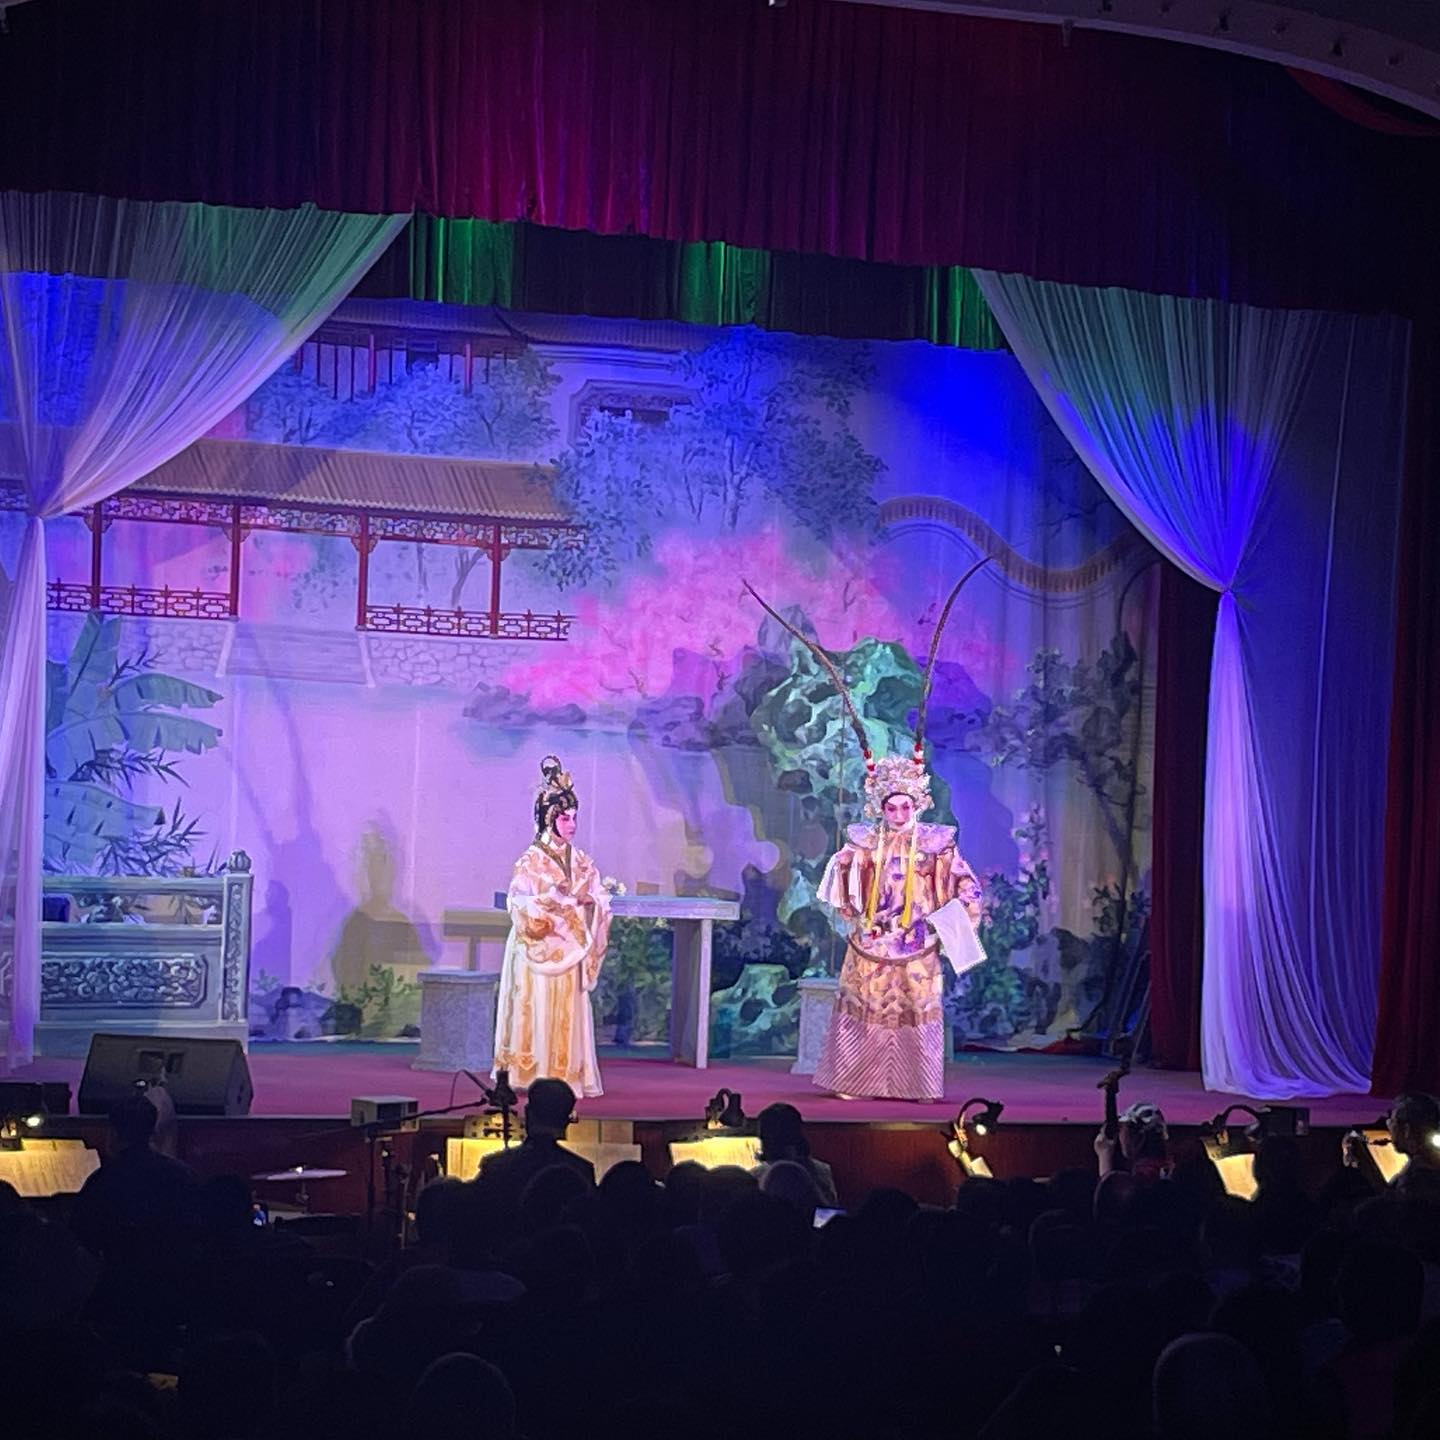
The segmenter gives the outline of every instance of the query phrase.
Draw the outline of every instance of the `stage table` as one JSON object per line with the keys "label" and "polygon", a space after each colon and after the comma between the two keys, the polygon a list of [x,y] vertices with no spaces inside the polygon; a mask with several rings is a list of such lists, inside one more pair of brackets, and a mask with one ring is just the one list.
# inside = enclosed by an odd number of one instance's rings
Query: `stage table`
{"label": "stage table", "polygon": [[[740,912],[738,901],[703,896],[627,895],[611,897],[612,914],[618,918],[663,920],[669,924],[673,939],[670,1045],[673,1060],[702,1070],[708,1066],[711,973],[714,923],[738,921]],[[503,909],[446,909],[441,922],[447,938],[467,941],[467,960],[473,966],[480,957],[480,946],[503,940],[509,929],[509,916]],[[421,975],[422,990],[427,976]]]}

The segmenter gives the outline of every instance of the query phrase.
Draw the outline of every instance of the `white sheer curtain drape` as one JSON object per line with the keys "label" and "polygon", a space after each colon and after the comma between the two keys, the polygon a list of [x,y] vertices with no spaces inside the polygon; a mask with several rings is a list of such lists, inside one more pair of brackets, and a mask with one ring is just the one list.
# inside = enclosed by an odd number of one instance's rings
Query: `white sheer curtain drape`
{"label": "white sheer curtain drape", "polygon": [[1368,1089],[1375,1004],[1395,533],[1402,420],[1395,398],[1403,365],[1403,327],[1393,323],[1060,285],[983,272],[978,281],[1011,346],[1063,432],[1113,500],[1165,556],[1221,595],[1211,665],[1206,796],[1202,1061],[1207,1087],[1273,1098]]}
{"label": "white sheer curtain drape", "polygon": [[[184,203],[139,202],[69,194],[4,192],[0,198],[0,474],[22,484],[28,517],[18,566],[0,624],[0,995],[5,1011],[5,1061],[10,1068],[30,1060],[39,998],[40,897],[45,805],[45,519],[100,502],[170,459],[243,401],[332,310],[404,224],[404,217],[338,214],[305,207],[290,211],[244,210]],[[87,797],[52,780],[50,803],[84,805]]]}

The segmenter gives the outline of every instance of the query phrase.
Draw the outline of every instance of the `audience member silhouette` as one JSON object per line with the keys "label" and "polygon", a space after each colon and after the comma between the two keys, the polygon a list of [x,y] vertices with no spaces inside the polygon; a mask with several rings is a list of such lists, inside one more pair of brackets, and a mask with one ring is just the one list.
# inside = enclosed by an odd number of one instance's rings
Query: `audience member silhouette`
{"label": "audience member silhouette", "polygon": [[576,1097],[570,1086],[562,1080],[543,1078],[535,1081],[527,1092],[524,1113],[525,1136],[521,1144],[487,1157],[481,1167],[481,1176],[503,1196],[511,1209],[518,1209],[520,1198],[528,1184],[543,1170],[558,1165],[570,1168],[593,1186],[595,1180],[594,1167],[590,1162],[561,1145],[573,1117]]}
{"label": "audience member silhouette", "polygon": [[193,1222],[194,1175],[183,1163],[158,1153],[151,1145],[158,1121],[157,1110],[142,1091],[136,1091],[118,1103],[110,1113],[111,1144],[100,1168],[88,1177],[75,1201],[70,1223],[77,1237],[96,1254],[108,1259],[138,1243],[175,1242]]}
{"label": "audience member silhouette", "polygon": [[798,1164],[808,1172],[818,1192],[820,1206],[835,1208],[839,1205],[833,1174],[829,1166],[813,1157],[800,1113],[794,1106],[784,1103],[774,1103],[764,1108],[757,1118],[757,1131],[761,1143],[760,1162],[756,1175],[763,1183],[765,1171],[771,1165],[786,1161]]}

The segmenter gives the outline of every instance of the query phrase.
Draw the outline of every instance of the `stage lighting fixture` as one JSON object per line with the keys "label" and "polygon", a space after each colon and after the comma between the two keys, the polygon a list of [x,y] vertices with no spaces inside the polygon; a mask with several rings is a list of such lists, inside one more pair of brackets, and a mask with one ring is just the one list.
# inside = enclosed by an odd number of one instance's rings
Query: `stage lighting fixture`
{"label": "stage lighting fixture", "polygon": [[1242,1133],[1252,1144],[1268,1136],[1287,1136],[1292,1137],[1308,1135],[1310,1127],[1310,1111],[1304,1107],[1264,1105],[1257,1109],[1244,1104],[1231,1104],[1200,1127],[1201,1137],[1217,1139],[1229,1135],[1232,1128],[1229,1124],[1230,1116],[1237,1113],[1249,1115],[1251,1120]]}
{"label": "stage lighting fixture", "polygon": [[737,1130],[743,1128],[746,1123],[741,1094],[722,1087],[707,1104],[705,1111],[705,1127],[708,1131],[721,1130]]}
{"label": "stage lighting fixture", "polygon": [[[982,1097],[975,1097],[963,1103],[952,1125],[958,1134],[968,1128],[982,1138],[999,1127],[1001,1115],[1005,1107],[1003,1103]],[[966,1112],[977,1106],[982,1107],[977,1114],[970,1115]]]}
{"label": "stage lighting fixture", "polygon": [[[1232,1105],[1223,1110],[1199,1127],[1203,1148],[1221,1178],[1227,1194],[1252,1201],[1258,1189],[1254,1176],[1254,1153],[1260,1130],[1260,1113],[1246,1105]],[[1238,1112],[1253,1116],[1251,1124],[1244,1127],[1230,1127],[1230,1116]]]}
{"label": "stage lighting fixture", "polygon": [[[974,1097],[963,1103],[951,1124],[951,1135],[947,1142],[947,1149],[967,1177],[991,1178],[992,1173],[984,1158],[970,1152],[969,1139],[971,1131],[978,1137],[984,1137],[998,1128],[1004,1103],[980,1097]],[[976,1115],[968,1114],[974,1107],[982,1107]]]}
{"label": "stage lighting fixture", "polygon": [[25,1135],[41,1129],[48,1115],[44,1087],[38,1083],[24,1082],[0,1082],[0,1148],[15,1150],[21,1149]]}
{"label": "stage lighting fixture", "polygon": [[1208,1139],[1217,1139],[1228,1134],[1230,1128],[1229,1123],[1230,1116],[1236,1113],[1244,1113],[1252,1116],[1252,1121],[1258,1124],[1260,1118],[1259,1112],[1251,1107],[1241,1104],[1235,1104],[1227,1107],[1205,1122],[1199,1128],[1199,1132],[1202,1137]]}
{"label": "stage lighting fixture", "polygon": [[759,1162],[760,1143],[744,1113],[741,1094],[722,1087],[706,1104],[702,1126],[698,1131],[670,1142],[667,1147],[672,1165],[688,1161],[705,1167],[734,1166],[749,1169]]}

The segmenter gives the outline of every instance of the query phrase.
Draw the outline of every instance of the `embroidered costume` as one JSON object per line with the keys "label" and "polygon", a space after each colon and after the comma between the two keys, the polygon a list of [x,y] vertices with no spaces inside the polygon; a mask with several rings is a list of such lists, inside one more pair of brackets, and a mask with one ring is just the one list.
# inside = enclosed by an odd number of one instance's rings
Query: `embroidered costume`
{"label": "embroidered costume", "polygon": [[882,820],[849,826],[846,843],[829,862],[819,888],[819,898],[841,912],[850,936],[838,983],[837,998],[814,1078],[815,1085],[841,1094],[879,1098],[934,1100],[943,1099],[945,1054],[941,942],[928,921],[943,906],[958,900],[973,927],[980,920],[980,890],[972,870],[958,854],[954,827],[912,821],[903,829],[892,829]]}
{"label": "embroidered costume", "polygon": [[555,819],[579,810],[572,780],[554,756],[547,756],[541,768],[545,780],[536,801],[537,838],[516,863],[506,899],[512,925],[504,956],[497,1009],[494,1072],[508,1070],[513,1084],[523,1087],[540,1078],[564,1079],[579,1096],[603,1094],[596,1055],[590,994],[596,985],[608,942],[610,903],[596,864],[579,848],[556,836]]}
{"label": "embroidered costume", "polygon": [[[924,756],[924,723],[940,637],[959,591],[985,560],[968,570],[951,592],[935,628],[920,704],[912,755],[875,758],[840,671],[826,653],[761,600],[767,612],[806,644],[831,676],[859,739],[865,763],[865,821],[848,827],[847,840],[828,863],[818,890],[819,898],[839,911],[849,935],[834,1008],[813,1081],[818,1087],[844,1095],[891,1099],[937,1100],[944,1097],[943,953],[959,974],[986,958],[975,934],[981,915],[981,891],[973,872],[957,852],[955,827],[920,822],[933,804]],[[910,803],[896,807],[898,824],[891,818],[886,805],[898,796]]]}

